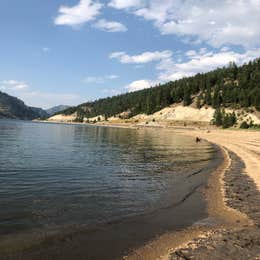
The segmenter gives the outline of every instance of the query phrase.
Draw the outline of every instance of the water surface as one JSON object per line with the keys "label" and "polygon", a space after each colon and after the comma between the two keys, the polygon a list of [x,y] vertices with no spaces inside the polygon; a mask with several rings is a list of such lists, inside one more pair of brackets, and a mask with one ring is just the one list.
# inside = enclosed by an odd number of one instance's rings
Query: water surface
{"label": "water surface", "polygon": [[0,120],[0,237],[40,231],[61,230],[67,227],[80,226],[88,227],[117,220],[125,219],[130,217],[150,214],[178,204],[189,194],[200,185],[206,183],[206,177],[195,180],[202,172],[211,169],[209,163],[216,153],[215,148],[205,142],[196,144],[192,138],[179,136],[167,130],[159,129],[130,129],[112,128],[78,125],[48,124],[19,121]]}

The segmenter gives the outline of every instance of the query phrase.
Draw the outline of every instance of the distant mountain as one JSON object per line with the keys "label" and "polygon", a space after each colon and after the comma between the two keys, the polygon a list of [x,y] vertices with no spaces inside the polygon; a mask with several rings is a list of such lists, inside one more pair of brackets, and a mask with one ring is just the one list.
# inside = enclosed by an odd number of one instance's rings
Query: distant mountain
{"label": "distant mountain", "polygon": [[44,109],[35,107],[30,107],[31,110],[35,112],[38,116],[38,117],[42,118],[46,118],[50,116],[49,115]]}
{"label": "distant mountain", "polygon": [[57,113],[69,108],[71,106],[64,105],[61,105],[57,106],[44,110],[51,116]]}
{"label": "distant mountain", "polygon": [[9,95],[0,91],[0,118],[20,119],[25,120],[30,120],[43,117],[48,117],[48,116],[47,112],[40,108],[37,108],[26,106],[24,102],[17,98]]}

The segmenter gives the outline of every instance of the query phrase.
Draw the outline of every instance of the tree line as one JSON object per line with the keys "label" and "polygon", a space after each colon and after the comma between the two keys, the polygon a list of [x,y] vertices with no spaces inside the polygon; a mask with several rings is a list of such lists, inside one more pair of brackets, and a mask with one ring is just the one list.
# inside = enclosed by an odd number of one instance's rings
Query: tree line
{"label": "tree line", "polygon": [[228,66],[206,73],[200,73],[194,76],[181,79],[156,86],[151,88],[138,91],[100,99],[93,102],[89,102],[65,110],[60,113],[67,114],[77,113],[78,117],[77,120],[82,121],[84,117],[88,118],[102,115],[106,118],[117,115],[125,111],[129,111],[129,117],[142,113],[151,114],[160,110],[172,104],[182,102],[184,106],[189,106],[193,101],[198,109],[204,106],[211,106],[217,109],[224,108],[233,108],[235,109],[253,107],[260,111],[260,57],[248,63],[238,67],[233,61]]}

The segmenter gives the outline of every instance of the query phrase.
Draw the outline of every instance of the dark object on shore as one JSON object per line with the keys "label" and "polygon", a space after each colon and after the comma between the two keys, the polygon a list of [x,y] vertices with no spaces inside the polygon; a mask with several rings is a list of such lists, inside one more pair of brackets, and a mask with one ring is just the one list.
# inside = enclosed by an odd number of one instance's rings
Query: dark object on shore
{"label": "dark object on shore", "polygon": [[196,138],[196,143],[197,143],[201,142],[201,138],[197,137]]}

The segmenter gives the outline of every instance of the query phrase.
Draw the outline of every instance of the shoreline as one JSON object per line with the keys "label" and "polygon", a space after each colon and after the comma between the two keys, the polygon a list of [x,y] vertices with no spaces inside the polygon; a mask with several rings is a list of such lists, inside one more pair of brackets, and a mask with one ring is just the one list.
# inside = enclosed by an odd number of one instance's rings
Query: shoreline
{"label": "shoreline", "polygon": [[[209,188],[206,193],[209,214],[220,219],[222,223],[213,228],[202,228],[198,231],[191,229],[188,235],[184,233],[179,233],[178,236],[183,236],[184,242],[180,245],[172,242],[171,246],[166,247],[166,240],[174,239],[174,235],[170,238],[161,238],[144,247],[140,248],[125,259],[139,259],[135,256],[145,255],[141,259],[161,259],[165,260],[190,259],[215,259],[225,259],[225,257],[230,257],[230,259],[239,259],[242,254],[250,254],[246,247],[250,247],[250,250],[254,249],[251,256],[256,258],[260,256],[259,239],[260,230],[259,217],[260,208],[259,205],[260,194],[259,190],[260,182],[260,173],[259,169],[260,155],[260,137],[259,132],[253,132],[258,134],[256,141],[258,142],[253,144],[244,137],[249,134],[252,137],[252,131],[236,131],[238,134],[242,134],[242,139],[245,138],[245,143],[256,146],[252,150],[247,146],[244,148],[241,144],[234,144],[226,139],[226,143],[220,138],[213,137],[216,132],[232,135],[235,131],[230,130],[198,130],[192,129],[191,131],[176,129],[172,131],[184,135],[202,138],[219,146],[225,155],[225,161],[220,172],[215,172],[211,177],[209,181]],[[166,255],[161,255],[159,251],[155,252],[155,257],[151,256],[151,251],[159,244],[164,244],[164,249],[160,251],[168,251]],[[239,196],[241,190],[237,189],[234,196],[230,196],[237,184],[241,186],[247,193]],[[254,198],[251,203],[247,203],[248,197]],[[236,145],[239,147],[238,153],[241,157],[236,154]],[[240,245],[242,250],[238,251],[235,247]],[[234,164],[239,166],[234,170]],[[239,178],[239,183],[233,183]],[[232,255],[228,256],[230,250]],[[238,239],[234,238],[236,235]]]}
{"label": "shoreline", "polygon": [[[226,178],[230,173],[235,175],[234,179],[242,176],[242,178],[249,178],[246,182],[251,192],[259,196],[259,176],[260,172],[253,167],[259,162],[260,149],[257,143],[260,139],[260,132],[224,130],[198,130],[182,127],[174,127],[156,126],[170,129],[175,133],[186,135],[194,137],[198,136],[218,146],[222,151],[225,160],[214,173],[211,174],[205,194],[208,205],[208,212],[210,217],[196,223],[191,227],[181,231],[175,231],[166,233],[142,246],[136,249],[131,253],[124,257],[124,259],[189,259],[188,256],[199,256],[204,255],[200,259],[207,259],[205,249],[201,249],[205,243],[211,249],[213,244],[212,240],[217,241],[221,246],[221,241],[233,239],[231,232],[239,236],[240,232],[249,232],[249,236],[257,235],[259,224],[252,216],[252,207],[255,213],[259,213],[259,205],[254,205],[246,210],[240,206],[239,202],[234,203],[235,200],[230,199],[230,195],[234,186],[234,180]],[[147,127],[148,126],[141,126],[121,124],[107,125],[92,124],[89,126],[106,127],[132,128]],[[239,141],[237,144],[231,143],[239,139],[249,144],[244,146]],[[235,170],[237,173],[230,171],[235,163],[237,165]],[[232,137],[235,132],[239,137]],[[214,244],[217,254],[219,249]],[[243,197],[242,200],[246,201],[247,197]],[[218,242],[219,236],[223,240]],[[234,249],[232,243],[229,248]],[[89,125],[79,123],[76,125]],[[254,237],[253,245],[257,239]],[[225,139],[228,135],[231,139]],[[237,243],[243,241],[238,239]],[[225,143],[223,139],[229,141]],[[257,133],[255,137],[252,134]],[[238,153],[235,151],[238,147]],[[55,122],[46,122],[49,123],[57,123]],[[250,155],[254,155],[252,159]],[[237,229],[238,223],[240,227]],[[228,244],[225,241],[224,245]]]}
{"label": "shoreline", "polygon": [[[235,221],[235,225],[230,227],[229,225],[224,226],[220,229],[215,229],[210,232],[195,238],[168,253],[166,259],[170,260],[191,259],[259,259],[260,253],[260,231],[259,204],[260,194],[254,182],[246,175],[242,172],[246,169],[244,163],[234,152],[228,151],[232,160],[231,166],[224,178],[225,184],[225,203],[227,207],[238,212],[241,212],[245,217],[247,222]],[[238,168],[244,170],[239,172]]]}
{"label": "shoreline", "polygon": [[[162,236],[155,240],[135,250],[129,255],[124,258],[128,260],[149,259],[160,259],[164,260],[171,259],[170,256],[182,249],[183,251],[188,248],[192,251],[196,246],[193,240],[200,238],[208,239],[217,230],[223,230],[227,229],[237,230],[237,225],[238,223],[243,226],[251,226],[252,222],[248,219],[247,215],[234,208],[227,206],[225,201],[223,185],[224,175],[228,170],[232,163],[226,150],[222,149],[222,152],[224,156],[224,160],[215,172],[212,172],[211,176],[209,177],[207,190],[205,191],[205,195],[208,205],[208,218],[205,219],[196,223],[190,227],[180,232],[171,232]],[[190,259],[187,255],[187,258],[175,258],[178,259]],[[192,252],[191,254],[188,256],[192,256]]]}

